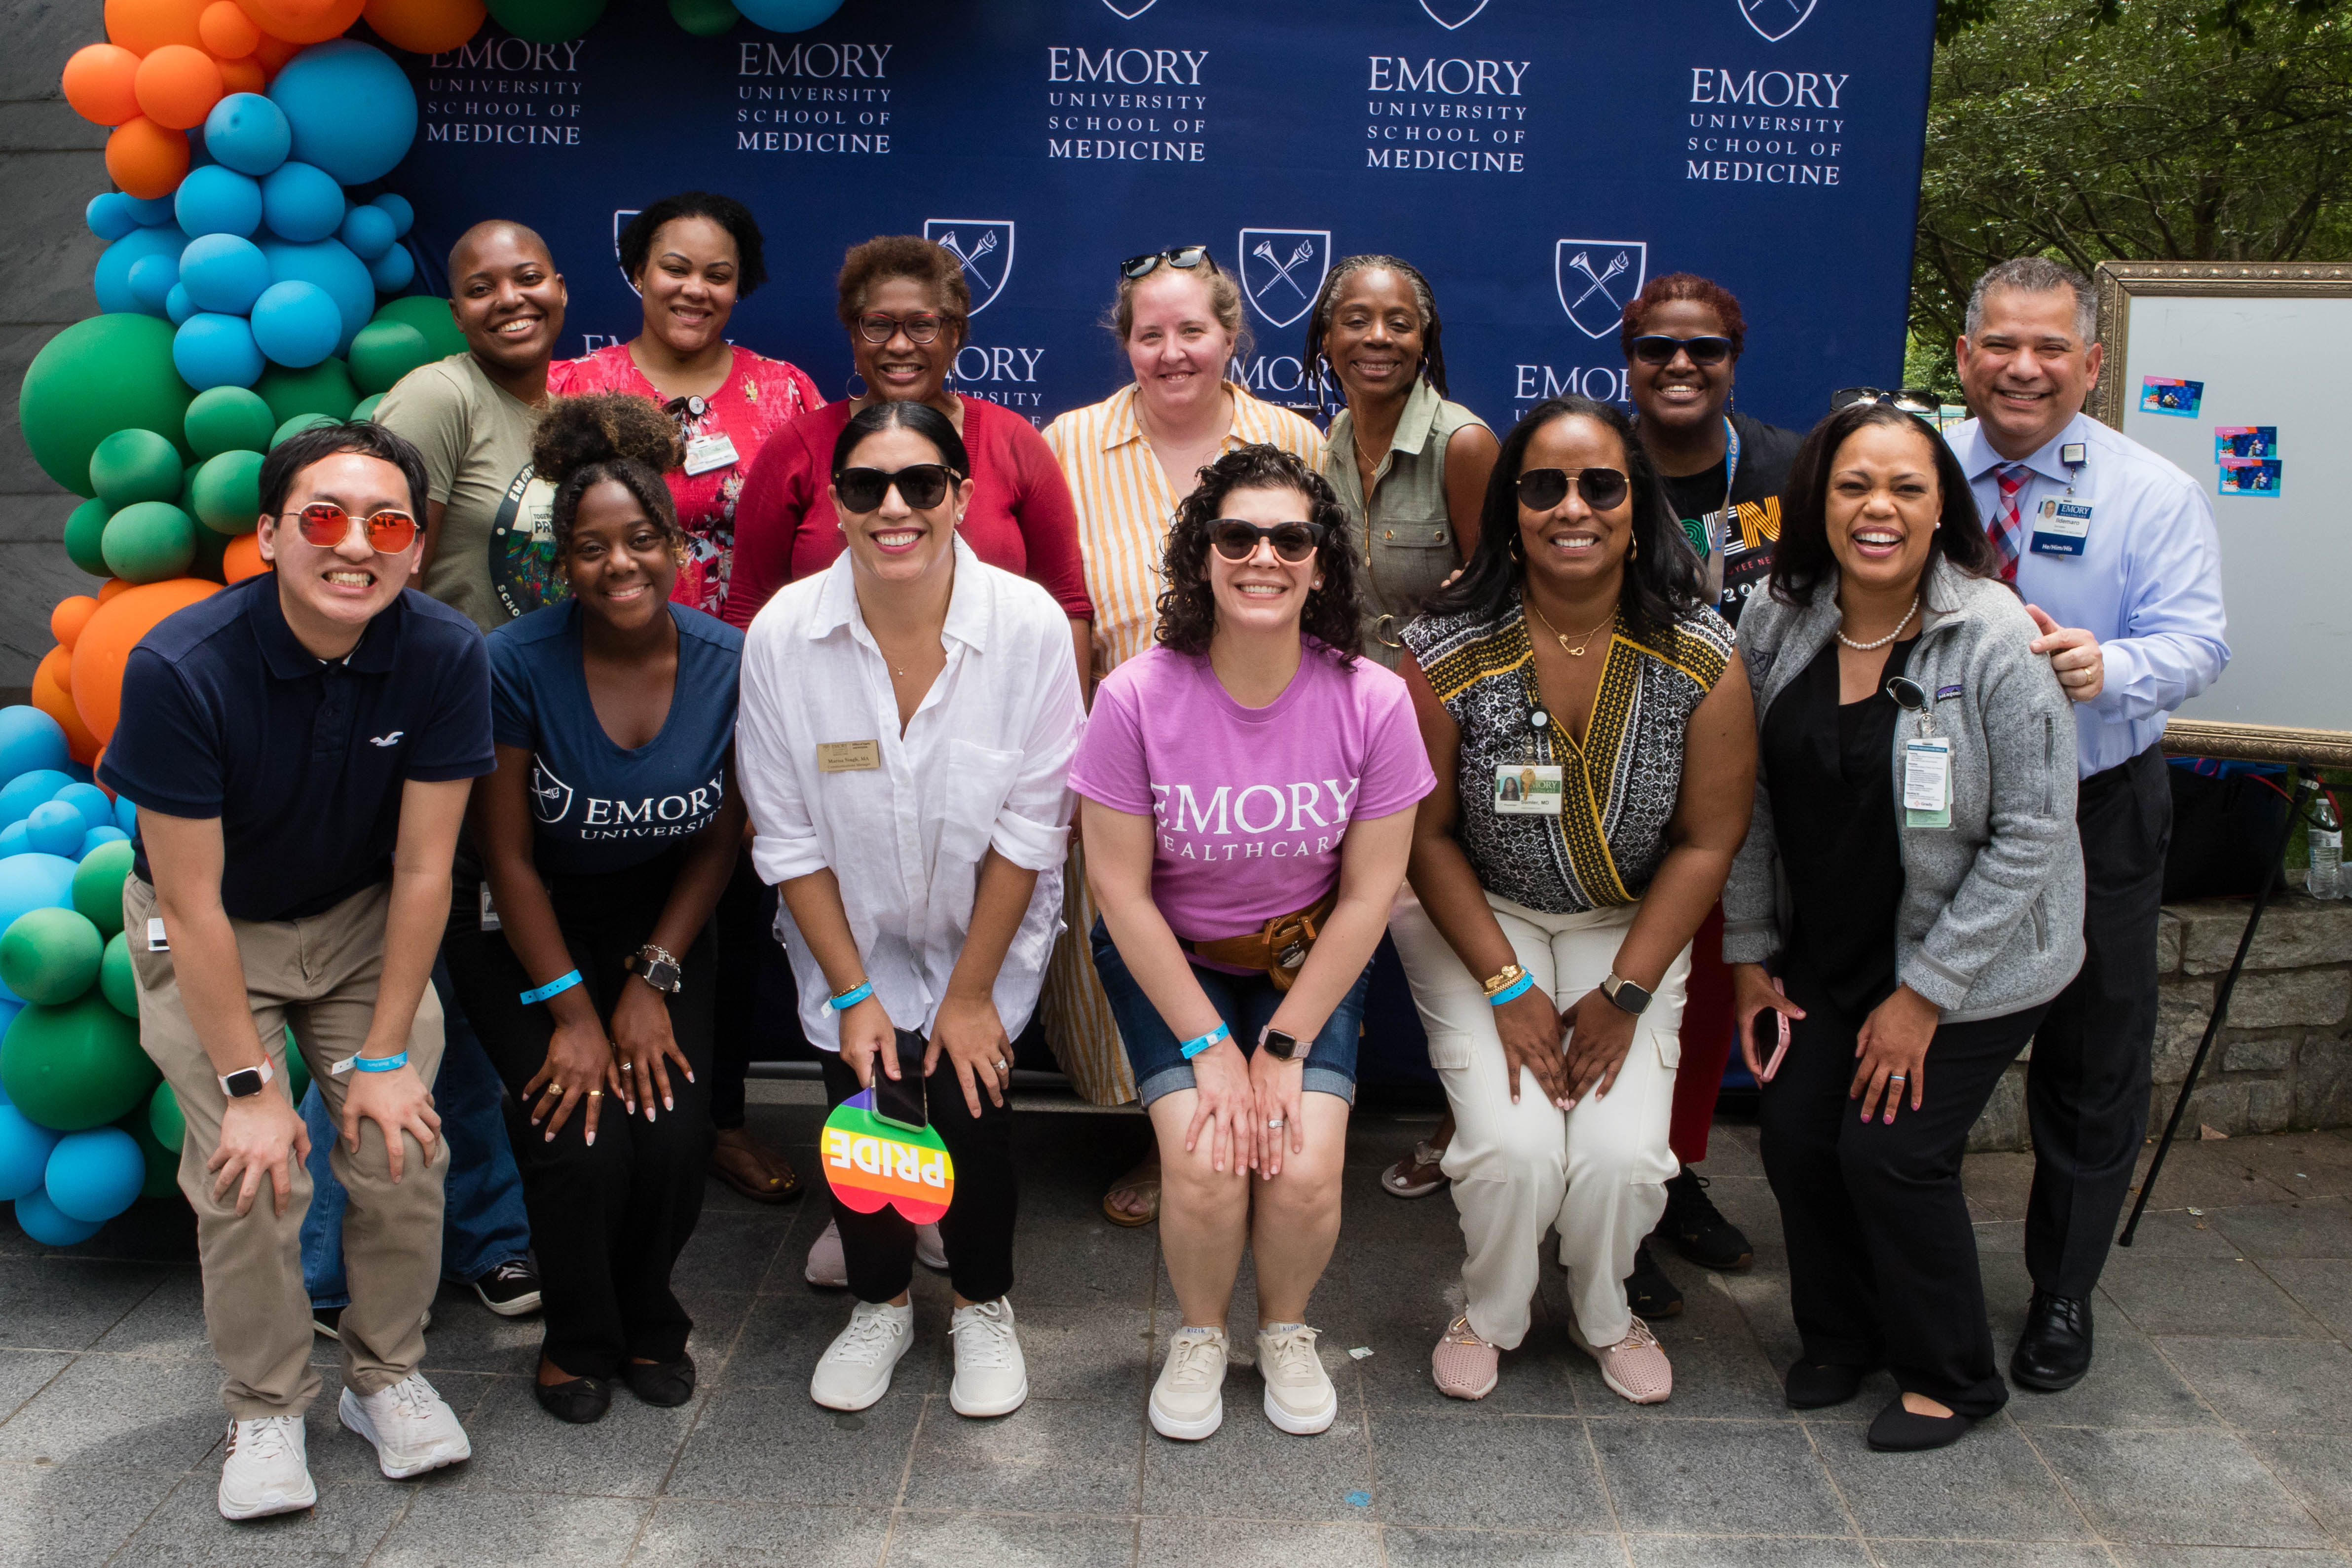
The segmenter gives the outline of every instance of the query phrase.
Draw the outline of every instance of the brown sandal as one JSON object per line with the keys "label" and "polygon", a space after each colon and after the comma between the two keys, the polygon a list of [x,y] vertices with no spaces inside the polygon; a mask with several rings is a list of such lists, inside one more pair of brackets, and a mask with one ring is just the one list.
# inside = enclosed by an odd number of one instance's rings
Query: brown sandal
{"label": "brown sandal", "polygon": [[781,1154],[766,1147],[741,1127],[717,1131],[709,1166],[712,1174],[746,1197],[761,1203],[780,1204],[793,1201],[803,1195],[803,1180]]}
{"label": "brown sandal", "polygon": [[[1160,1184],[1157,1157],[1146,1159],[1111,1184],[1106,1191],[1101,1205],[1104,1215],[1111,1223],[1125,1227],[1138,1227],[1154,1223],[1159,1216]],[[1140,1215],[1125,1212],[1111,1203],[1112,1197],[1130,1192],[1149,1194],[1150,1212]]]}

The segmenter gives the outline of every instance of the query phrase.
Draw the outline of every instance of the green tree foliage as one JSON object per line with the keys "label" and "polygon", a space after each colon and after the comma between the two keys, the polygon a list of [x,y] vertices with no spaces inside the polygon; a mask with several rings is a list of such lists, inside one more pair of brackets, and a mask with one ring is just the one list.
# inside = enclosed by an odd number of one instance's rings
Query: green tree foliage
{"label": "green tree foliage", "polygon": [[2352,256],[2352,0],[1946,0],[1941,8],[1918,225],[1906,379],[1957,394],[1950,356],[1973,279],[1992,263],[2018,255],[2044,254],[2088,271],[2104,259],[2341,260]]}

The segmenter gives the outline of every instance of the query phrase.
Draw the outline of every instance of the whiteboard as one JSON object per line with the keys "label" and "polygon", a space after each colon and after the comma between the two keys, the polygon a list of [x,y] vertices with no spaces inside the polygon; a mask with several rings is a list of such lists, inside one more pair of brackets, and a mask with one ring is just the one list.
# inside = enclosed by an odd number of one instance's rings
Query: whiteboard
{"label": "whiteboard", "polygon": [[[2231,662],[2220,680],[2179,709],[2175,723],[2190,734],[2217,724],[2352,733],[2352,612],[2347,614],[2344,515],[2352,500],[2352,387],[2345,368],[2352,342],[2352,268],[2112,263],[2101,268],[2102,339],[2108,343],[2097,413],[2109,424],[2180,467],[2211,497],[2221,542]],[[2197,383],[2194,397],[2185,386],[2164,395],[2163,383]],[[2156,412],[2147,403],[2168,400],[2183,411]],[[2221,461],[2221,437],[2232,430],[2238,435]],[[2352,741],[2351,733],[2312,740]]]}

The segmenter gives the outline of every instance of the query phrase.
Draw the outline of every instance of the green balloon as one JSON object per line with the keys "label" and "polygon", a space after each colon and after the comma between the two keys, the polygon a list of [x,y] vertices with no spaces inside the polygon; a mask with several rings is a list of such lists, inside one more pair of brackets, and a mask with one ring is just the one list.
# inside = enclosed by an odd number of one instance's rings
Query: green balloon
{"label": "green balloon", "polygon": [[219,453],[201,465],[190,488],[194,516],[211,531],[231,538],[256,531],[260,502],[259,479],[264,459],[262,451],[239,449]]}
{"label": "green balloon", "polygon": [[436,357],[422,331],[400,321],[374,321],[359,330],[347,356],[353,383],[363,394],[385,393],[405,374]]}
{"label": "green balloon", "polygon": [[110,434],[94,448],[89,463],[89,482],[97,498],[118,510],[139,501],[176,501],[184,485],[184,462],[177,447],[168,438],[144,428],[125,428]]}
{"label": "green balloon", "polygon": [[160,1075],[141,1048],[137,1026],[94,991],[63,1005],[26,1005],[11,1023],[0,1046],[0,1087],[25,1115],[41,1126],[62,1131],[87,1130],[118,1120],[147,1099]]}
{"label": "green balloon", "polygon": [[82,496],[93,494],[89,472],[91,457],[105,437],[130,426],[171,434],[181,432],[194,392],[178,375],[171,358],[174,328],[163,320],[133,311],[94,315],[62,330],[35,357],[21,384],[18,416],[26,441],[39,467],[59,485]]}
{"label": "green balloon", "polygon": [[0,932],[0,980],[26,1002],[52,1005],[69,1002],[88,991],[98,978],[105,938],[89,920],[71,909],[42,908],[26,911]]}
{"label": "green balloon", "polygon": [[729,31],[741,16],[730,0],[668,0],[668,10],[674,21],[687,33],[700,37],[716,37]]}
{"label": "green balloon", "polygon": [[74,510],[64,527],[64,545],[73,564],[87,574],[100,577],[110,575],[103,560],[101,544],[104,529],[112,510],[102,501],[93,499],[83,502]]}
{"label": "green balloon", "polygon": [[153,1106],[152,1100],[147,1107],[136,1108],[115,1124],[136,1141],[146,1162],[146,1173],[140,1195],[145,1198],[169,1197],[176,1192],[180,1157],[177,1145],[164,1146],[154,1131],[150,1114]]}
{"label": "green balloon", "polygon": [[71,880],[73,908],[109,939],[123,930],[122,888],[134,864],[133,846],[129,840],[113,840],[92,850],[79,863]]}
{"label": "green balloon", "polygon": [[118,931],[107,942],[101,961],[100,973],[100,993],[110,1006],[135,1023],[138,1016],[135,972],[132,965],[126,934]]}
{"label": "green balloon", "polygon": [[108,521],[101,541],[101,555],[111,574],[136,584],[161,582],[183,575],[195,554],[195,521],[177,507],[162,501],[144,501],[122,509]]}
{"label": "green balloon", "polygon": [[181,486],[173,500],[183,510],[194,515],[193,492],[195,478],[202,466],[202,460],[185,465],[183,469]]}
{"label": "green balloon", "polygon": [[425,336],[433,359],[439,359],[467,352],[467,345],[452,315],[448,300],[435,295],[407,295],[388,301],[377,310],[371,321],[375,322],[394,321],[412,326]]}
{"label": "green balloon", "polygon": [[332,426],[343,423],[342,419],[320,413],[297,414],[284,422],[274,434],[270,443],[272,449],[302,431],[320,426]]}
{"label": "green balloon", "polygon": [[271,364],[253,389],[268,405],[275,430],[298,415],[316,412],[338,420],[347,417],[359,397],[343,360],[329,358],[314,366],[297,370]]}
{"label": "green balloon", "polygon": [[200,458],[208,458],[234,449],[262,449],[279,420],[271,415],[269,405],[252,389],[224,385],[203,392],[190,405],[184,425],[187,444]]}
{"label": "green balloon", "polygon": [[175,1092],[168,1081],[159,1082],[148,1103],[146,1118],[152,1136],[165,1147],[176,1151],[182,1147],[185,1134],[184,1115],[177,1101]]}
{"label": "green balloon", "polygon": [[373,420],[376,410],[383,401],[385,394],[375,394],[363,398],[354,408],[351,416],[352,423]]}
{"label": "green balloon", "polygon": [[299,1108],[311,1081],[306,1062],[299,1050],[289,1025],[284,1031],[284,1053],[289,1102]]}

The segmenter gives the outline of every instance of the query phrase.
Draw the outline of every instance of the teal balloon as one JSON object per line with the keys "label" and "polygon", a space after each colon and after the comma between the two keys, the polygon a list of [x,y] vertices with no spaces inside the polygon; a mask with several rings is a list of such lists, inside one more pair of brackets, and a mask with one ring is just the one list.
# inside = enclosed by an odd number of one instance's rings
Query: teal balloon
{"label": "teal balloon", "polygon": [[252,324],[243,316],[206,311],[193,315],[181,324],[174,337],[173,355],[175,369],[185,383],[202,392],[224,387],[248,388],[265,373],[268,362]]}
{"label": "teal balloon", "polygon": [[144,226],[160,226],[171,222],[173,215],[173,203],[169,196],[154,198],[138,198],[126,196],[127,208],[133,214],[136,222]]}
{"label": "teal balloon", "polygon": [[68,742],[60,726],[48,714],[26,703],[0,708],[0,778],[13,780],[21,774],[37,770],[61,773],[69,762]]}
{"label": "teal balloon", "polygon": [[383,193],[373,198],[370,205],[387,214],[393,219],[394,238],[405,236],[413,226],[415,215],[413,205],[404,198],[394,193]]}
{"label": "teal balloon", "polygon": [[[21,823],[35,808],[55,798],[58,792],[76,782],[64,770],[67,762],[61,760],[52,763],[43,763],[18,773],[4,786],[0,786],[0,825]],[[28,903],[24,908],[37,907]]]}
{"label": "teal balloon", "polygon": [[96,495],[90,478],[91,457],[104,438],[126,427],[144,428],[177,438],[194,392],[178,374],[172,361],[173,329],[163,321],[140,314],[101,314],[70,325],[52,338],[35,357],[21,384],[18,410],[20,427],[36,462],[55,482],[81,496]]}
{"label": "teal balloon", "polygon": [[[93,273],[93,289],[101,310],[110,313],[135,313],[150,311],[132,290],[130,275],[139,262],[158,255],[176,258],[188,242],[188,237],[174,225],[139,228],[106,247]],[[152,312],[161,314],[161,298]]]}
{"label": "teal balloon", "polygon": [[180,282],[177,256],[158,253],[142,258],[132,265],[127,276],[129,287],[140,308],[151,314],[169,316],[167,303],[171,291]]}
{"label": "teal balloon", "polygon": [[210,458],[232,450],[263,450],[279,421],[258,394],[248,389],[224,387],[203,392],[191,403],[183,425],[186,444],[198,458]]}
{"label": "teal balloon", "polygon": [[308,368],[333,355],[343,322],[334,300],[318,285],[295,279],[273,284],[256,302],[250,318],[253,340],[270,361],[296,368]]}
{"label": "teal balloon", "polygon": [[98,979],[105,941],[89,921],[72,910],[37,909],[20,915],[0,933],[0,980],[26,1002],[52,1005],[68,1002],[87,992]]}
{"label": "teal balloon", "polygon": [[113,804],[103,790],[89,783],[75,783],[63,787],[52,798],[53,803],[71,804],[84,818],[85,829],[113,826]]}
{"label": "teal balloon", "polygon": [[405,247],[395,244],[367,264],[371,279],[379,293],[393,294],[407,288],[415,279],[416,268],[413,255]]}
{"label": "teal balloon", "polygon": [[175,445],[165,437],[141,427],[115,431],[98,445],[89,460],[89,479],[96,497],[117,510],[140,501],[175,500],[181,489],[184,460]]}
{"label": "teal balloon", "polygon": [[347,204],[341,185],[327,172],[306,163],[289,161],[262,179],[259,185],[263,219],[271,233],[283,239],[299,242],[320,241],[335,234],[342,223]]}
{"label": "teal balloon", "polygon": [[839,9],[842,0],[736,0],[737,8],[756,26],[775,32],[800,32],[814,26],[829,18]]}
{"label": "teal balloon", "polygon": [[606,0],[487,0],[489,14],[499,25],[517,37],[539,43],[564,42],[582,37],[604,13]]}
{"label": "teal balloon", "polygon": [[0,1104],[0,1201],[13,1201],[42,1188],[47,1160],[60,1135],[32,1121],[12,1104]]}
{"label": "teal balloon", "polygon": [[334,300],[339,317],[339,330],[333,352],[342,355],[361,327],[367,323],[374,309],[376,291],[367,266],[337,240],[327,238],[303,245],[274,238],[262,241],[261,247],[270,264],[275,282],[299,281],[318,285]]}
{"label": "teal balloon", "polygon": [[121,828],[109,825],[89,828],[86,833],[81,846],[76,857],[77,860],[84,859],[96,849],[112,842],[127,842],[130,836]]}
{"label": "teal balloon", "polygon": [[184,283],[176,281],[165,299],[165,316],[175,327],[182,324],[197,313],[197,310]]}
{"label": "teal balloon", "polygon": [[271,442],[272,448],[305,430],[323,425],[334,425],[341,422],[330,416],[320,413],[299,414],[285,422],[275,434]]}
{"label": "teal balloon", "polygon": [[94,990],[61,1006],[29,1005],[16,1017],[0,1045],[0,1078],[13,1104],[38,1123],[61,1131],[78,1131],[115,1121],[148,1099],[160,1074],[140,1047],[138,1026]]}
{"label": "teal balloon", "polygon": [[173,195],[175,218],[181,230],[191,237],[223,236],[243,237],[251,235],[263,220],[266,187],[248,175],[217,163],[191,170]]}
{"label": "teal balloon", "polygon": [[385,393],[410,372],[436,358],[422,331],[402,321],[379,320],[369,322],[354,338],[348,359],[352,379],[361,391],[373,395]]}
{"label": "teal balloon", "polygon": [[257,177],[268,174],[283,163],[291,149],[291,128],[283,111],[267,96],[247,92],[227,94],[217,102],[206,117],[202,145],[222,164],[247,175]]}
{"label": "teal balloon", "polygon": [[[88,829],[79,811],[69,805],[53,800],[36,806],[23,821],[28,848],[34,852],[73,859]],[[5,964],[0,964],[0,981],[6,981]]]}
{"label": "teal balloon", "polygon": [[120,1128],[108,1126],[66,1134],[52,1152],[46,1167],[45,1189],[52,1204],[64,1215],[78,1220],[101,1222],[123,1212],[137,1199],[146,1179],[146,1160],[134,1136]]}
{"label": "teal balloon", "polygon": [[377,408],[383,400],[385,394],[373,394],[362,399],[354,408],[351,416],[352,422],[373,420]]}
{"label": "teal balloon", "polygon": [[179,259],[181,284],[188,290],[189,298],[202,310],[245,315],[272,281],[268,260],[252,240],[231,234],[209,234],[190,242]]}
{"label": "teal balloon", "polygon": [[48,1247],[70,1247],[91,1238],[102,1226],[103,1221],[81,1221],[62,1214],[42,1189],[26,1194],[16,1201],[15,1213],[18,1226],[32,1239]]}
{"label": "teal balloon", "polygon": [[[284,113],[291,128],[291,156],[322,170],[343,185],[363,184],[384,177],[405,156],[415,135],[419,113],[415,89],[400,66],[383,51],[352,38],[335,38],[304,48],[282,68],[269,85],[268,97]],[[602,0],[596,0],[589,19],[602,10]]]}
{"label": "teal balloon", "polygon": [[31,853],[27,831],[24,822],[20,820],[0,828],[0,858]]}
{"label": "teal balloon", "polygon": [[348,248],[363,260],[373,262],[395,243],[397,237],[394,216],[378,205],[353,205],[344,216],[337,236]]}
{"label": "teal balloon", "polygon": [[140,226],[137,216],[127,205],[131,198],[120,192],[108,192],[92,198],[85,208],[85,222],[94,236],[109,244],[124,237]]}

